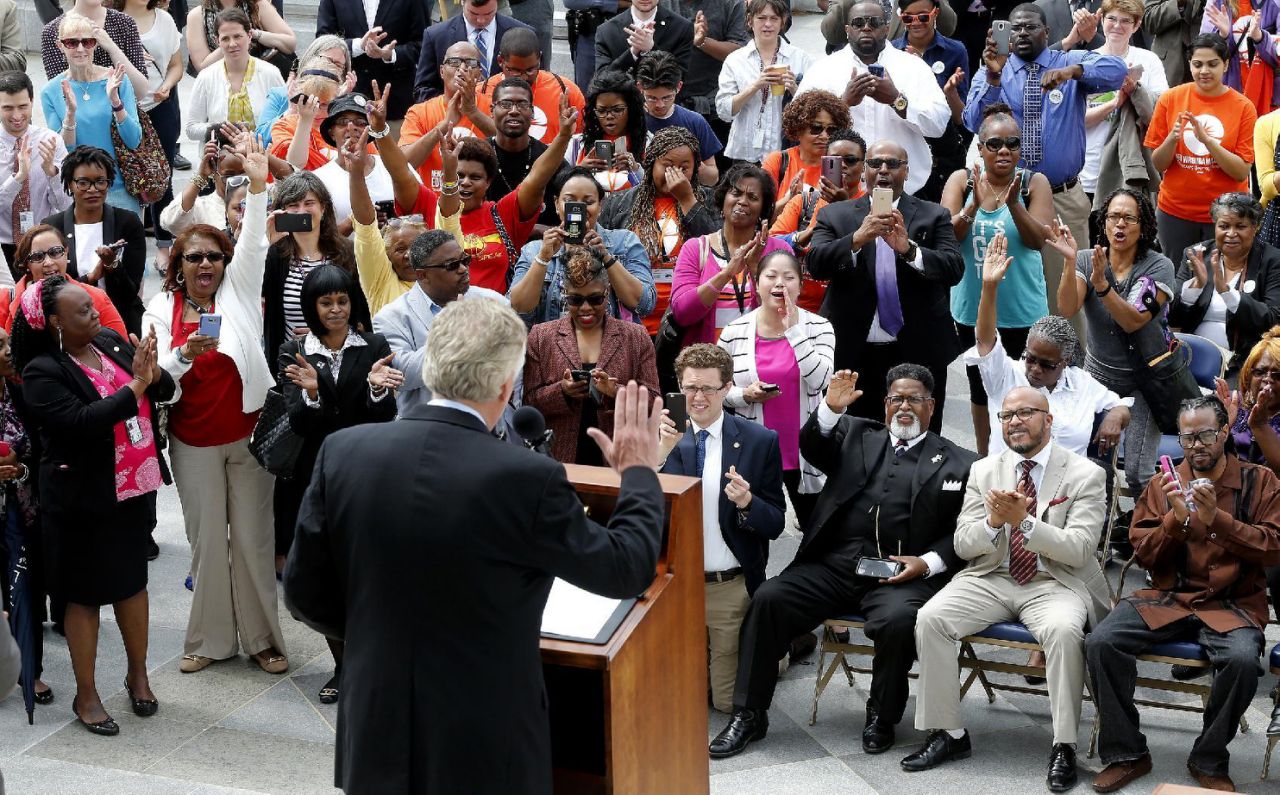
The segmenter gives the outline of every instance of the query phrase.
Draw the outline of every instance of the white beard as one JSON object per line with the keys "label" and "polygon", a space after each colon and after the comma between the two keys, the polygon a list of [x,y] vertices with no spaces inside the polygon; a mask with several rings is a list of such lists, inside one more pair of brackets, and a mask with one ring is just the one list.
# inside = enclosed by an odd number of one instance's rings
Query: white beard
{"label": "white beard", "polygon": [[895,414],[894,421],[889,424],[888,429],[890,435],[899,440],[908,441],[914,440],[922,434],[924,430],[920,423],[919,418],[912,414],[913,419],[911,425],[905,427],[898,422]]}

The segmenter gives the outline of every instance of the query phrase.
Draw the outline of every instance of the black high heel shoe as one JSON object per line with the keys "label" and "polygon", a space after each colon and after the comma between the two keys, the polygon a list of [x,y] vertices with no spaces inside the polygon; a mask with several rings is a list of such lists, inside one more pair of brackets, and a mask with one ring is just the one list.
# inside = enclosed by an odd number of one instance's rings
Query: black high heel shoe
{"label": "black high heel shoe", "polygon": [[126,678],[124,685],[130,701],[134,714],[140,717],[149,717],[155,715],[158,709],[158,701],[155,699],[138,699],[134,697]]}
{"label": "black high heel shoe", "polygon": [[339,698],[340,678],[340,674],[336,672],[320,689],[318,696],[320,702],[324,704],[332,704],[337,702]]}
{"label": "black high heel shoe", "polygon": [[83,720],[79,720],[79,715],[78,708],[73,705],[73,713],[86,730],[92,733],[103,736],[115,736],[119,734],[119,727],[114,720],[109,717],[102,721],[95,723],[89,723]]}
{"label": "black high heel shoe", "polygon": [[46,705],[52,703],[54,699],[54,694],[51,688],[50,688],[42,692],[37,691],[34,695],[34,700],[36,704]]}

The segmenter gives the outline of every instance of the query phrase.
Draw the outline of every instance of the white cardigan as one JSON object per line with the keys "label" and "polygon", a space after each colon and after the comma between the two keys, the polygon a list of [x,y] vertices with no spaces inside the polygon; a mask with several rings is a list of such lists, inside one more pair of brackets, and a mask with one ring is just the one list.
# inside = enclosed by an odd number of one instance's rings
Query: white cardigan
{"label": "white cardigan", "polygon": [[[229,85],[226,76],[223,61],[218,61],[202,70],[197,77],[185,109],[187,121],[185,129],[188,139],[202,144],[199,153],[203,157],[203,143],[207,140],[208,124],[227,122]],[[279,70],[269,63],[253,57],[254,65],[254,76],[244,87],[247,93],[256,118],[264,109],[267,93],[273,88],[285,85]]]}
{"label": "white cardigan", "polygon": [[[801,319],[785,335],[794,352],[804,388],[803,399],[799,402],[801,429],[823,399],[823,394],[833,372],[835,338],[832,326],[827,319],[797,307]],[[734,383],[724,401],[741,418],[763,424],[762,404],[746,402],[743,397],[744,389],[758,380],[755,355],[758,313],[765,310],[757,309],[729,323],[722,331],[718,345],[731,354],[734,364]],[[807,463],[802,456],[800,493],[817,494],[825,484],[825,475]]]}
{"label": "white cardigan", "polygon": [[[222,318],[218,351],[232,359],[242,380],[242,412],[255,412],[263,406],[267,391],[275,384],[262,348],[263,328],[262,293],[267,247],[266,236],[267,196],[265,192],[248,194],[240,236],[214,296],[215,310]],[[154,327],[157,337],[160,366],[171,375],[177,386],[171,403],[176,403],[182,396],[182,378],[192,367],[180,360],[172,343],[175,293],[161,292],[150,301],[143,318],[143,330]]]}

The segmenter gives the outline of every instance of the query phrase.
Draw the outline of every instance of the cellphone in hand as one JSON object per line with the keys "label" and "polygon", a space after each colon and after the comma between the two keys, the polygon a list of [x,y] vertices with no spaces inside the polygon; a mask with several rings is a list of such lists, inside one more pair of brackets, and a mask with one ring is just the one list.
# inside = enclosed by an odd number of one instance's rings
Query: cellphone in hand
{"label": "cellphone in hand", "polygon": [[579,245],[583,243],[586,231],[586,206],[584,202],[564,201],[564,212],[563,227],[565,232],[564,241],[568,244]]}
{"label": "cellphone in hand", "polygon": [[216,314],[201,314],[197,333],[203,336],[210,337],[216,339],[220,336],[221,315]]}
{"label": "cellphone in hand", "polygon": [[591,377],[591,371],[584,369],[575,369],[570,371],[572,380],[576,382],[582,382],[589,381]]}
{"label": "cellphone in hand", "polygon": [[1171,477],[1181,490],[1183,487],[1180,478],[1174,467],[1173,461],[1169,455],[1163,455],[1159,457],[1159,467],[1163,473]]}
{"label": "cellphone in hand", "polygon": [[598,140],[594,142],[594,156],[599,159],[603,160],[607,165],[611,166],[614,158],[614,142],[606,140]]}
{"label": "cellphone in hand", "polygon": [[780,392],[780,386],[776,384],[762,383],[761,386],[762,391],[769,393]]}
{"label": "cellphone in hand", "polygon": [[833,155],[823,155],[821,161],[821,177],[826,179],[838,188],[843,188],[842,157]]}
{"label": "cellphone in hand", "polygon": [[869,64],[868,69],[869,73],[877,78],[883,78],[886,72],[884,66],[879,64]]}
{"label": "cellphone in hand", "polygon": [[393,200],[378,201],[374,203],[376,212],[384,216],[388,219],[395,217],[395,201]]}
{"label": "cellphone in hand", "polygon": [[673,421],[678,431],[683,432],[686,428],[688,420],[687,402],[684,394],[680,392],[674,392],[664,394],[664,407],[667,409],[669,418]]}
{"label": "cellphone in hand", "polygon": [[277,232],[287,233],[298,232],[307,232],[312,231],[313,225],[311,213],[292,213],[286,212],[280,214],[275,217],[275,228]]}
{"label": "cellphone in hand", "polygon": [[904,564],[888,559],[868,557],[859,557],[855,571],[858,576],[886,579],[899,575],[905,568]]}
{"label": "cellphone in hand", "polygon": [[1002,55],[1010,55],[1011,26],[1009,21],[1005,20],[995,20],[992,25],[991,34],[996,47],[997,54]]}
{"label": "cellphone in hand", "polygon": [[871,206],[871,213],[874,215],[883,215],[891,213],[893,209],[892,189],[881,187],[877,187],[872,189]]}

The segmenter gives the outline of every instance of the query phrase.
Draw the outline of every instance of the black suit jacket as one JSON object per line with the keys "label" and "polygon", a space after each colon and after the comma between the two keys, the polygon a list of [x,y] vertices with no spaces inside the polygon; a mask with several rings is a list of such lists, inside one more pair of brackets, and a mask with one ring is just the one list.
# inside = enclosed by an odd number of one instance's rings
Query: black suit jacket
{"label": "black suit jacket", "polygon": [[[112,271],[106,271],[99,285],[106,293],[120,314],[129,333],[142,336],[141,323],[144,307],[139,293],[145,273],[146,243],[144,231],[138,213],[104,205],[102,242],[105,246],[121,239],[126,240],[126,246],[117,258],[119,265]],[[75,237],[74,205],[64,211],[45,218],[42,222],[60,229],[68,240],[68,276],[80,280],[81,274],[91,272],[97,261],[80,266],[77,261],[77,248]]]}
{"label": "black suit jacket", "polygon": [[[293,336],[291,329],[286,328],[283,300],[285,283],[289,269],[289,263],[282,253],[282,248],[277,244],[268,249],[265,263],[263,284],[264,314],[264,350],[270,363],[272,355],[280,351],[282,345]],[[357,280],[349,297],[351,302],[350,324],[354,327],[371,330],[372,322],[368,302]]]}
{"label": "black suit jacket", "polygon": [[[463,14],[459,13],[448,20],[428,26],[422,36],[414,86],[415,102],[423,102],[443,93],[443,84],[439,72],[439,68],[449,47],[460,41],[470,41],[467,24]],[[495,39],[489,53],[490,65],[488,74],[493,75],[500,70],[497,59],[502,38],[506,31],[513,28],[533,28],[512,17],[497,13]]]}
{"label": "black suit jacket", "polygon": [[[633,23],[632,12],[628,8],[600,25],[595,32],[595,71],[611,68],[631,72],[638,63],[631,53],[625,28]],[[692,51],[693,23],[659,5],[655,21],[653,49],[672,53],[682,66],[682,73],[688,73]]]}
{"label": "black suit jacket", "polygon": [[[1227,336],[1232,345],[1232,367],[1238,367],[1265,332],[1280,322],[1280,250],[1255,237],[1245,270],[1237,287],[1240,291],[1240,302],[1236,310],[1227,314]],[[1204,258],[1208,279],[1197,300],[1188,306],[1181,298],[1183,285],[1195,276],[1189,257],[1190,248],[1184,252],[1176,274],[1175,298],[1169,305],[1169,324],[1184,332],[1194,333],[1204,318],[1215,290],[1214,269],[1211,264],[1216,250],[1215,241],[1205,241]]]}
{"label": "black suit jacket", "polygon": [[[817,500],[812,517],[796,556],[796,562],[813,557],[814,543],[843,505],[855,498],[870,484],[873,474],[889,454],[889,434],[884,424],[847,415],[840,418],[829,436],[821,434],[817,412],[813,412],[800,434],[800,450],[805,460],[827,475],[827,482]],[[912,506],[908,542],[903,548],[904,555],[920,556],[929,551],[937,553],[946,564],[948,577],[966,565],[954,551],[953,536],[962,507],[970,467],[977,458],[975,454],[931,432],[926,431],[914,477],[910,485]]]}
{"label": "black suit jacket", "polygon": [[[625,470],[608,528],[591,522],[559,462],[494,438],[476,417],[456,409],[422,404],[397,421],[337,431],[322,446],[300,512],[295,540],[284,573],[285,602],[294,614],[325,635],[347,641],[337,730],[335,784],[349,793],[551,793],[551,757],[547,705],[539,647],[541,617],[554,576],[616,599],[635,596],[652,583],[662,535],[663,498],[656,473],[639,465]],[[479,637],[502,637],[503,652],[496,656],[475,641]]]}
{"label": "black suit jacket", "polygon": [[[414,73],[418,63],[423,33],[427,25],[425,5],[419,0],[379,0],[373,26],[380,26],[387,35],[383,42],[396,41],[394,64],[374,59],[362,53],[352,61],[357,75],[356,91],[372,97],[371,84],[375,79],[383,89],[391,84],[392,92],[388,105],[388,118],[401,120],[412,103]],[[351,0],[320,0],[316,35],[333,34],[346,40],[362,38],[369,28],[362,3]]]}
{"label": "black suit jacket", "polygon": [[[780,451],[776,433],[762,426],[727,413],[724,417],[719,502],[719,528],[724,540],[744,570],[748,592],[752,593],[764,581],[770,541],[779,537],[784,529],[785,515]],[[695,439],[691,430],[687,430],[671,451],[661,469],[663,473],[697,477]],[[740,518],[736,507],[723,492],[727,479],[724,475],[732,465],[750,485],[753,497],[745,518]]]}
{"label": "black suit jacket", "polygon": [[[922,250],[923,273],[897,257],[896,270],[904,325],[896,337],[905,349],[906,359],[933,368],[949,364],[962,350],[950,311],[949,290],[963,278],[964,265],[948,212],[940,205],[903,194],[898,202],[909,236]],[[875,271],[876,246],[868,244],[851,257],[852,237],[870,210],[870,197],[823,206],[819,212],[805,265],[812,277],[830,280],[821,313],[831,321],[836,338],[835,368],[857,368],[877,306]]]}

